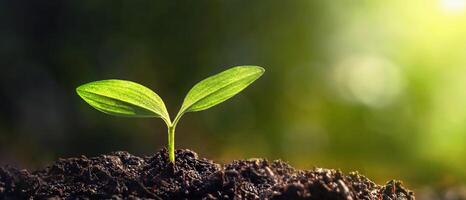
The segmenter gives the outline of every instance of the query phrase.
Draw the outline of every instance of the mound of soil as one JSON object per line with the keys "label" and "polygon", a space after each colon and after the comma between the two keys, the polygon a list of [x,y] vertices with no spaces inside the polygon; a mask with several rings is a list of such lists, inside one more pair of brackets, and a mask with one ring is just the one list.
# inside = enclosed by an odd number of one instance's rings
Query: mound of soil
{"label": "mound of soil", "polygon": [[402,187],[399,181],[391,181],[384,185],[378,185],[358,173],[351,173],[346,175],[337,170],[317,168],[310,170],[296,170],[282,161],[270,161],[259,159],[234,161],[229,164],[222,166],[206,159],[198,158],[197,154],[189,150],[176,150],[176,165],[169,162],[167,152],[163,149],[154,155],[141,158],[125,152],[117,152],[90,158],[83,156],[79,158],[60,159],[52,165],[36,171],[20,170],[9,167],[0,168],[0,199],[148,199],[270,199],[277,200],[281,199],[338,200],[354,200],[358,199],[377,200],[409,200],[414,199],[413,193]]}

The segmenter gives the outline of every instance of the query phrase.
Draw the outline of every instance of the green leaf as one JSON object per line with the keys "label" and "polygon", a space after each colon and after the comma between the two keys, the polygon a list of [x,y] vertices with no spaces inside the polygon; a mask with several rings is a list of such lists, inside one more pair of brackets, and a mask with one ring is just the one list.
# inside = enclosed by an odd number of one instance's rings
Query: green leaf
{"label": "green leaf", "polygon": [[191,112],[202,111],[225,101],[240,92],[257,79],[266,71],[262,68],[257,66],[237,66],[205,79],[198,83],[190,90],[185,98],[176,120],[181,117],[181,115],[187,112]]}
{"label": "green leaf", "polygon": [[134,82],[122,80],[103,80],[89,83],[79,86],[76,90],[79,96],[92,106],[98,110],[111,115],[130,117],[160,117],[168,124],[170,124],[170,118],[162,99],[154,92],[146,87]]}

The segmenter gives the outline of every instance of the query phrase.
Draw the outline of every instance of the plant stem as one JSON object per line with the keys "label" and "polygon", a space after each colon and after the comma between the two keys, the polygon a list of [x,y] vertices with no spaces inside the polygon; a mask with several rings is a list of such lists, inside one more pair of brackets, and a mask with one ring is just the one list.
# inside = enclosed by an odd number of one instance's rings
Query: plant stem
{"label": "plant stem", "polygon": [[173,122],[172,124],[170,121],[167,123],[168,131],[168,146],[169,160],[173,163],[175,163],[175,131],[177,124],[181,117],[183,113],[178,113]]}
{"label": "plant stem", "polygon": [[174,127],[173,125],[168,127],[168,147],[169,159],[173,164],[175,161],[175,125]]}

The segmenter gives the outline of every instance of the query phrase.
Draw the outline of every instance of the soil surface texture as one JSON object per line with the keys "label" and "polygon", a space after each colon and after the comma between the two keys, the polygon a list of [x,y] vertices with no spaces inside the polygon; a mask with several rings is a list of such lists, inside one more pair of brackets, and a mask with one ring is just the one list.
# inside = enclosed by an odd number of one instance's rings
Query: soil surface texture
{"label": "soil surface texture", "polygon": [[275,161],[271,162],[262,159],[240,160],[222,166],[206,159],[198,158],[197,154],[189,150],[177,150],[175,166],[168,161],[167,151],[163,149],[152,156],[138,157],[125,152],[117,152],[90,158],[83,156],[78,158],[60,159],[52,165],[35,171],[21,170],[9,167],[0,167],[0,199],[267,199],[280,200],[284,199],[333,200],[411,200],[415,198],[412,192],[402,187],[400,181],[390,181],[383,185],[377,185],[365,177],[357,173],[344,174],[338,170],[317,168],[310,170],[297,170],[282,161]]}

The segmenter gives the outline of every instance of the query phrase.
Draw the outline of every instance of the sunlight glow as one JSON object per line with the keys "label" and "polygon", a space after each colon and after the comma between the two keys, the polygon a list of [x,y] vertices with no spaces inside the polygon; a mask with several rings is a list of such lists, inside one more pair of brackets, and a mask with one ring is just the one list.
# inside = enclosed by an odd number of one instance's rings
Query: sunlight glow
{"label": "sunlight glow", "polygon": [[455,13],[463,12],[465,10],[466,6],[466,0],[440,0],[440,4],[443,9],[444,10],[448,12]]}
{"label": "sunlight glow", "polygon": [[387,105],[398,97],[403,87],[403,82],[399,68],[387,60],[382,58],[370,56],[355,56],[342,60],[335,69],[333,78],[341,95],[348,100],[361,103],[371,107],[381,107]]}

